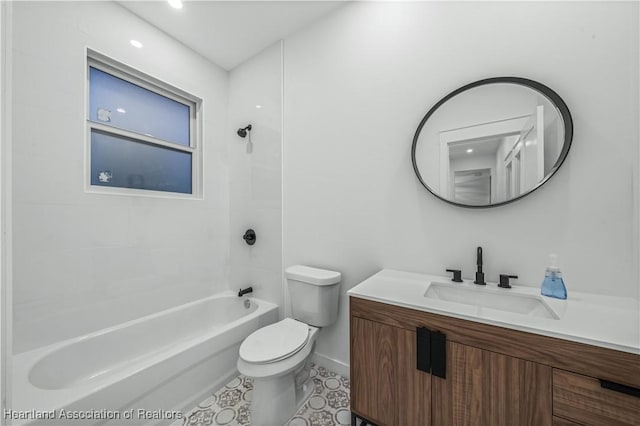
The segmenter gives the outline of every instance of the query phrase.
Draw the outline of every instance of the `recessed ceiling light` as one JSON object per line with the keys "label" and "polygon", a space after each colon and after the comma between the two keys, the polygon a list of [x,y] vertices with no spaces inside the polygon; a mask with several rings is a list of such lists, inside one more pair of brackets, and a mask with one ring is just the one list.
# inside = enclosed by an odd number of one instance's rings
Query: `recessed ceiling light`
{"label": "recessed ceiling light", "polygon": [[116,109],[116,111],[122,114],[125,114],[126,112],[127,111],[123,108],[120,107]]}
{"label": "recessed ceiling light", "polygon": [[465,151],[468,153],[472,153],[473,151],[474,150],[470,148]]}
{"label": "recessed ceiling light", "polygon": [[142,48],[143,46],[143,45],[140,41],[132,39],[131,41],[130,39],[130,44],[135,47],[138,48]]}
{"label": "recessed ceiling light", "polygon": [[168,2],[173,8],[177,9],[181,9],[183,8],[183,4],[181,0],[168,0]]}
{"label": "recessed ceiling light", "polygon": [[261,109],[262,107],[262,105],[256,105],[256,107],[255,105],[256,109]]}

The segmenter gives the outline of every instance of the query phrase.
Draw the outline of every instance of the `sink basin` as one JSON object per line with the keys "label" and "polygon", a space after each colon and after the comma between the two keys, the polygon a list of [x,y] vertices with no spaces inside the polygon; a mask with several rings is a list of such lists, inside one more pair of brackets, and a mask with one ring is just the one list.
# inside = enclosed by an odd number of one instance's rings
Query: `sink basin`
{"label": "sink basin", "polygon": [[426,298],[478,307],[480,313],[490,311],[499,311],[518,314],[535,317],[539,317],[553,319],[559,319],[559,317],[547,303],[543,300],[541,296],[533,294],[523,294],[513,293],[506,289],[473,286],[435,282],[431,282],[425,294]]}

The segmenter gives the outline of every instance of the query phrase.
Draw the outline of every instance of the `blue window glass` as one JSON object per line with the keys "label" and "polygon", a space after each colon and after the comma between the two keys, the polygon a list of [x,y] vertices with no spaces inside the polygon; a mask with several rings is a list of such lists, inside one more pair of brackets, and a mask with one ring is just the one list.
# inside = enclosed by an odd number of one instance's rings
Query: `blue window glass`
{"label": "blue window glass", "polygon": [[130,188],[190,194],[192,193],[192,154],[190,153],[119,136],[92,129],[91,134],[91,185],[100,186]]}
{"label": "blue window glass", "polygon": [[94,67],[89,67],[90,80],[89,101],[89,120],[103,124],[149,136],[188,147],[190,143],[190,111],[189,106],[104,72]]}

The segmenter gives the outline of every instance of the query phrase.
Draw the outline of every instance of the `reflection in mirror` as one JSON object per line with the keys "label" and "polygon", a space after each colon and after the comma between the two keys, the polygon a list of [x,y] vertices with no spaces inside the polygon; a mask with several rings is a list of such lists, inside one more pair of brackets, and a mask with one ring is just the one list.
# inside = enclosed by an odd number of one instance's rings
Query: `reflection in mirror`
{"label": "reflection in mirror", "polygon": [[474,170],[458,170],[454,171],[454,200],[459,203],[463,204],[478,205],[483,205],[491,203],[491,169],[478,169]]}
{"label": "reflection in mirror", "polygon": [[567,107],[557,94],[545,86],[530,80],[508,77],[484,80],[468,85],[450,94],[433,107],[420,124],[414,138],[412,152],[414,168],[420,180],[427,189],[447,202],[469,207],[487,207],[507,203],[523,196],[534,190],[547,180],[558,168],[566,156],[571,142],[572,130],[571,118]]}

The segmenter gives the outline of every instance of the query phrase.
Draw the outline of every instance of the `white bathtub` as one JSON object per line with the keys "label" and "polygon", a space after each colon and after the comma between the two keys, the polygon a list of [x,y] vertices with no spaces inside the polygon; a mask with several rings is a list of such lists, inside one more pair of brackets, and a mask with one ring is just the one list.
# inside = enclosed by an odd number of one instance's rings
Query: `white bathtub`
{"label": "white bathtub", "polygon": [[235,374],[239,346],[243,339],[256,329],[277,321],[277,305],[252,298],[250,307],[246,308],[243,299],[229,291],[92,333],[14,356],[11,404],[13,424],[65,425],[122,424],[160,424],[175,421],[180,412],[208,393],[220,387]]}

